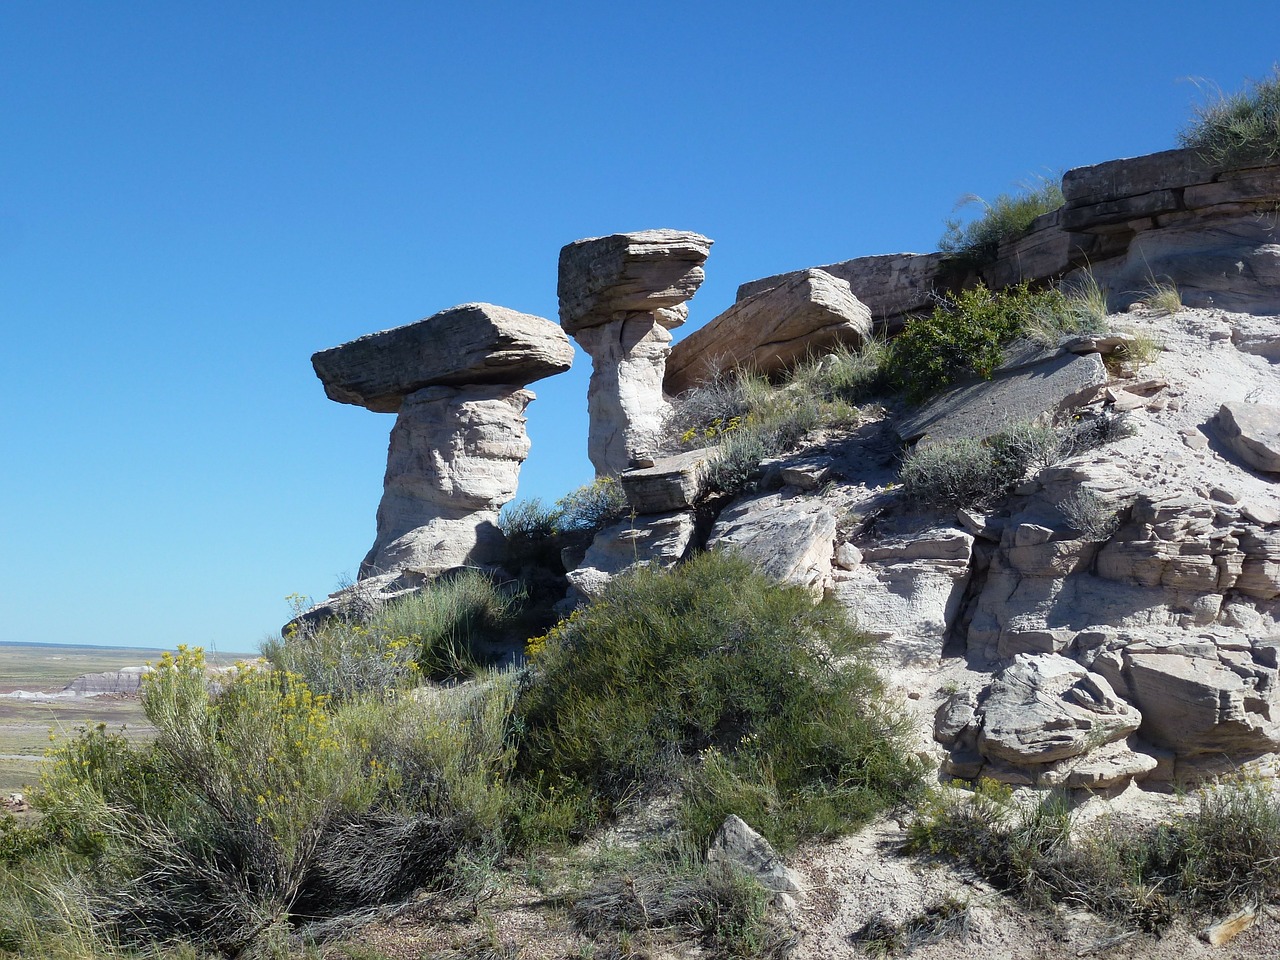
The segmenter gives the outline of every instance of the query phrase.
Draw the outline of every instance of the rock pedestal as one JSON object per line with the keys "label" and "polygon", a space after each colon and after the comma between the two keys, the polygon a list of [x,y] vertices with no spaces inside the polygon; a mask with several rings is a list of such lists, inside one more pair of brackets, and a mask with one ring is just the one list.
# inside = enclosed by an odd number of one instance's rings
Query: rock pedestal
{"label": "rock pedestal", "polygon": [[550,321],[489,304],[466,304],[446,310],[413,324],[374,334],[313,355],[313,365],[331,399],[398,415],[391,435],[383,496],[377,512],[377,537],[360,568],[360,579],[406,571],[430,577],[457,565],[496,563],[504,542],[496,521],[501,507],[515,496],[519,469],[530,449],[523,412],[535,395],[524,387],[527,383],[570,368],[573,350],[565,333]]}
{"label": "rock pedestal", "polygon": [[713,241],[696,233],[671,230],[653,230],[578,240],[561,249],[558,286],[561,326],[592,357],[593,369],[588,395],[589,428],[588,455],[598,475],[616,475],[651,455],[668,408],[661,392],[673,329],[688,317],[685,302],[693,296],[704,278],[703,266]]}

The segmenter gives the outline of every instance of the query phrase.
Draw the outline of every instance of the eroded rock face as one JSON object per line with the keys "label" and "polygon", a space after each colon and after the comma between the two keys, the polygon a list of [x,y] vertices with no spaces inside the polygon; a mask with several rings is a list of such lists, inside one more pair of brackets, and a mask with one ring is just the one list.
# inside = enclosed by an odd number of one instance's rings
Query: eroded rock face
{"label": "eroded rock face", "polygon": [[598,475],[617,475],[653,454],[662,424],[669,409],[662,392],[666,361],[670,351],[671,331],[688,317],[685,302],[693,296],[704,278],[703,266],[712,242],[699,234],[672,230],[652,230],[576,241],[561,249],[558,286],[561,325],[592,358],[593,370],[588,393],[589,430],[588,455]]}
{"label": "eroded rock face", "polygon": [[377,512],[377,538],[361,566],[361,578],[403,569],[431,575],[456,565],[497,563],[504,539],[497,525],[498,511],[515,496],[520,468],[530,449],[523,412],[535,394],[520,387],[501,386],[429,387],[405,397],[391,435],[383,497]]}
{"label": "eroded rock face", "polygon": [[377,537],[360,568],[360,579],[381,578],[389,591],[407,588],[446,569],[463,564],[486,564],[498,561],[504,540],[496,524],[499,509],[515,495],[519,468],[530,451],[523,412],[535,395],[522,387],[530,382],[569,369],[573,348],[564,332],[550,321],[489,304],[463,304],[408,325],[361,338],[313,355],[313,365],[331,399],[398,415],[391,435],[382,501],[377,512]]}
{"label": "eroded rock face", "polygon": [[790,368],[807,357],[839,345],[858,346],[871,334],[872,312],[853,295],[848,283],[820,269],[810,269],[788,278],[778,285],[741,300],[685,339],[673,349],[667,365],[666,392],[675,394],[713,377],[741,367],[769,374]]}
{"label": "eroded rock face", "polygon": [[684,558],[694,540],[697,524],[692,510],[679,510],[666,513],[645,515],[623,521],[600,532],[589,547],[580,565],[566,575],[574,598],[587,600],[599,597],[611,579],[634,566],[652,564],[669,567]]}

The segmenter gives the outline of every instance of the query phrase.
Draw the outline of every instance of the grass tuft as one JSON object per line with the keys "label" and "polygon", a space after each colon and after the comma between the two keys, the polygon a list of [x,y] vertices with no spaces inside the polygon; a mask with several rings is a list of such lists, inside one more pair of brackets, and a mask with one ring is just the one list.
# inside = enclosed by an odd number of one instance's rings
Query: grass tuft
{"label": "grass tuft", "polygon": [[955,264],[969,268],[979,268],[993,262],[997,257],[1000,244],[1023,234],[1037,217],[1061,207],[1064,201],[1059,179],[1040,178],[1037,182],[1026,184],[1016,193],[999,195],[990,203],[974,195],[966,195],[957,206],[979,205],[984,209],[980,216],[966,224],[956,217],[945,221],[945,231],[939,242],[939,249]]}
{"label": "grass tuft", "polygon": [[1192,122],[1178,137],[1181,146],[1193,149],[1208,163],[1229,168],[1280,158],[1280,64],[1264,79],[1250,82],[1243,91],[1228,95],[1215,88],[1215,93],[1208,102],[1196,108]]}

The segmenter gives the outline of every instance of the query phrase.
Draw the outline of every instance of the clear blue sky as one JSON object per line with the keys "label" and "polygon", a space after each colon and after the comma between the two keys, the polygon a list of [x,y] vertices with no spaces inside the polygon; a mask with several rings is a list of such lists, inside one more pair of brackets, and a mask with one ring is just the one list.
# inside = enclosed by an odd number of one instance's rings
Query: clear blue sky
{"label": "clear blue sky", "polygon": [[[702,3],[100,2],[1,0],[0,34],[0,640],[251,649],[287,617],[286,594],[324,595],[354,570],[372,540],[391,417],[327,401],[308,364],[311,352],[466,301],[485,300],[555,319],[557,251],[574,238],[655,227],[694,229],[716,240],[685,334],[727,307],[739,282],[779,271],[875,253],[931,250],[960,194],[995,195],[1036,174],[1171,147],[1198,94],[1189,76],[1236,88],[1280,59],[1280,5],[1270,2],[1202,3]],[[589,363],[582,354],[570,374],[536,384],[520,496],[551,499],[587,480],[585,394]]]}

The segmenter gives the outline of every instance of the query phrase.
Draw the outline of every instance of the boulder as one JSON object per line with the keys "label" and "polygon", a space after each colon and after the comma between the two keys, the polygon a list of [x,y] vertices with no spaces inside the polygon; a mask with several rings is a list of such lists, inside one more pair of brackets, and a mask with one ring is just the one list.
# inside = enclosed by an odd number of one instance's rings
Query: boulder
{"label": "boulder", "polygon": [[598,533],[578,567],[566,575],[577,599],[593,599],[599,596],[612,578],[638,564],[657,564],[664,567],[671,566],[685,557],[693,541],[697,526],[693,511],[677,511],[669,513],[641,516],[615,524]]}
{"label": "boulder", "polygon": [[570,369],[574,351],[564,331],[548,320],[487,303],[471,303],[453,307],[411,324],[372,334],[314,354],[311,365],[324,385],[326,395],[335,401],[363,406],[375,412],[397,412],[404,397],[429,386],[444,385],[506,384],[523,385]]}
{"label": "boulder", "polygon": [[1117,740],[1083,754],[1047,765],[1038,780],[1038,786],[1053,787],[1061,786],[1071,789],[1104,790],[1123,785],[1133,780],[1143,780],[1157,769],[1160,761],[1134,736],[1126,740]]}
{"label": "boulder", "polygon": [[708,466],[717,453],[714,448],[702,448],[655,460],[653,466],[628,470],[621,475],[620,480],[629,505],[637,514],[646,515],[685,509],[693,506],[704,491],[704,481]]}
{"label": "boulder", "polygon": [[1280,407],[1270,405],[1235,402],[1223,403],[1216,418],[1217,429],[1231,451],[1245,465],[1256,470],[1272,473],[1280,473]]}
{"label": "boulder", "polygon": [[1143,715],[1119,698],[1105,679],[1065,657],[1052,654],[1020,655],[993,680],[979,709],[981,720],[978,747],[983,756],[1022,766],[1049,763],[1077,756],[1095,747],[1125,738],[1139,728]]}
{"label": "boulder", "polygon": [[405,397],[391,435],[383,496],[377,512],[377,537],[361,566],[360,578],[400,571],[412,571],[430,576],[455,566],[495,564],[501,559],[505,540],[497,525],[499,509],[514,497],[520,468],[530,449],[523,413],[535,394],[519,387],[497,385],[462,387],[432,386]]}
{"label": "boulder", "polygon": [[788,866],[767,840],[736,815],[729,815],[713,838],[707,852],[707,864],[725,866],[756,880],[764,888],[779,897],[804,898],[804,887],[799,874]]}
{"label": "boulder", "polygon": [[769,375],[790,368],[798,362],[839,345],[859,346],[871,333],[871,311],[854,296],[847,281],[841,280],[819,269],[810,269],[788,278],[778,285],[739,301],[675,346],[667,362],[665,388],[669,394],[679,393],[703,381],[742,367]]}
{"label": "boulder", "polygon": [[990,380],[976,380],[947,391],[896,423],[895,428],[905,443],[926,438],[931,441],[965,438],[984,439],[1016,423],[1031,421],[1044,414],[1056,414],[1088,399],[1107,381],[1107,370],[1098,354],[1078,355],[1067,352],[1044,355],[1036,351],[1029,362],[1013,361],[1001,366]]}
{"label": "boulder", "polygon": [[670,329],[684,322],[688,312],[684,302],[694,295],[704,276],[702,268],[712,241],[697,234],[670,230],[655,230],[575,241],[561,250],[558,288],[561,324],[592,358],[593,370],[588,390],[588,455],[599,476],[615,476],[653,456],[669,409],[661,388],[671,341]]}
{"label": "boulder", "polygon": [[822,500],[803,496],[787,497],[779,493],[765,493],[738,501],[722,512],[712,529],[708,541],[708,548],[734,550],[755,563],[763,572],[779,581],[801,585],[821,593],[830,580],[837,518]]}
{"label": "boulder", "polygon": [[[946,259],[942,254],[899,253],[856,258],[815,268],[849,284],[852,292],[870,311],[877,326],[891,331],[900,327],[902,317],[910,313],[930,308],[937,290],[949,288]],[[741,302],[804,274],[806,270],[797,270],[744,283],[738,288],[736,300]]]}

